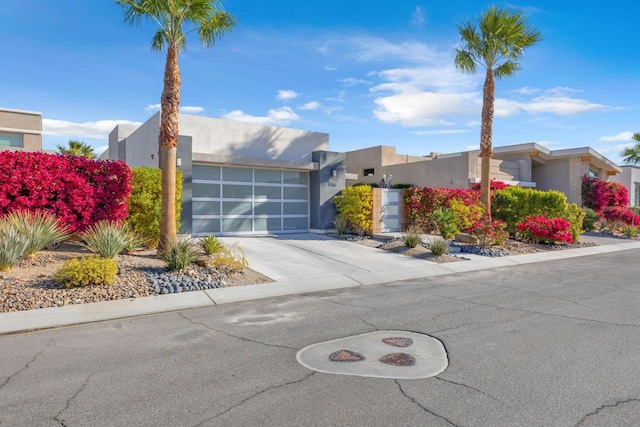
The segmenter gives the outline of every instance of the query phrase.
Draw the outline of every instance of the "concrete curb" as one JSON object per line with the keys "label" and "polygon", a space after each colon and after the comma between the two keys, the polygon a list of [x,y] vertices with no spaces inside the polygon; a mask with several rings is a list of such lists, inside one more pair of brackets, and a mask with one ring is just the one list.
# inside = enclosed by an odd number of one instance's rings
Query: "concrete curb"
{"label": "concrete curb", "polygon": [[100,302],[4,313],[0,313],[0,334],[6,334],[146,315],[195,308],[285,296],[298,295],[326,290],[351,288],[381,283],[432,277],[557,260],[635,249],[640,249],[640,241],[627,242],[582,248],[494,258],[472,256],[470,261],[442,264],[424,264],[402,267],[392,271],[363,271],[349,275],[336,273],[313,277],[305,277],[304,281],[292,279],[269,283],[182,293],[178,294],[162,295],[123,300]]}

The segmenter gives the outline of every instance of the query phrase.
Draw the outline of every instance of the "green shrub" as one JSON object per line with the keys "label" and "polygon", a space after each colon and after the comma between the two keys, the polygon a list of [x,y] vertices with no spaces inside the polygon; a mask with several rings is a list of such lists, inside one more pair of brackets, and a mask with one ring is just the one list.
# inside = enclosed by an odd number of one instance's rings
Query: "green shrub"
{"label": "green shrub", "polygon": [[115,260],[109,259],[94,255],[80,258],[74,258],[67,260],[59,270],[53,276],[54,281],[66,287],[79,286],[104,285],[110,285],[114,283],[118,270],[118,265]]}
{"label": "green shrub", "polygon": [[583,226],[584,231],[593,231],[597,229],[597,224],[600,220],[600,217],[598,213],[592,209],[588,208],[582,208],[584,213]]}
{"label": "green shrub", "polygon": [[492,204],[492,217],[503,221],[507,223],[507,229],[512,237],[516,232],[516,225],[529,216],[546,216],[552,218],[560,217],[562,218],[566,217],[568,206],[565,194],[559,191],[553,190],[544,191],[516,186],[512,186],[495,192]]}
{"label": "green shrub", "polygon": [[217,237],[213,235],[209,235],[198,240],[198,245],[202,248],[206,255],[211,255],[219,252],[223,249],[223,245],[221,241]]}
{"label": "green shrub", "polygon": [[430,216],[432,220],[436,223],[440,234],[444,239],[450,239],[454,237],[458,231],[458,228],[456,222],[456,218],[452,210],[445,208],[441,207],[432,212]]}
{"label": "green shrub", "polygon": [[61,224],[53,214],[41,211],[32,212],[26,211],[15,211],[6,215],[4,218],[18,233],[26,238],[28,242],[28,246],[25,253],[26,257],[32,257],[37,252],[50,245],[58,243],[64,240],[69,236],[68,227]]}
{"label": "green shrub", "polygon": [[448,243],[442,239],[432,239],[427,245],[427,247],[434,255],[438,257],[448,253],[449,249]]}
{"label": "green shrub", "polygon": [[347,218],[343,216],[338,215],[333,221],[333,224],[336,231],[338,235],[343,235],[347,233],[349,229],[349,222]]}
{"label": "green shrub", "polygon": [[127,233],[124,228],[115,222],[106,221],[100,221],[90,226],[83,232],[79,234],[82,245],[91,251],[105,258],[113,259],[127,247],[128,243],[128,238]]}
{"label": "green shrub", "polygon": [[241,247],[238,244],[231,247],[224,247],[221,251],[214,255],[212,264],[220,274],[230,276],[238,273],[242,271],[244,267],[248,266],[248,262]]}
{"label": "green shrub", "polygon": [[572,243],[578,243],[583,229],[583,225],[585,217],[585,211],[575,204],[568,205],[566,218],[570,224],[569,231],[572,237]]}
{"label": "green shrub", "polygon": [[166,262],[169,270],[184,270],[197,260],[197,253],[196,249],[192,244],[189,239],[179,238],[168,243],[164,249],[158,252],[161,259]]}
{"label": "green shrub", "polygon": [[373,191],[371,187],[367,185],[348,187],[343,189],[340,195],[334,197],[332,200],[337,209],[339,216],[346,218],[357,234],[362,235],[372,231],[373,223]]}
{"label": "green shrub", "polygon": [[638,227],[634,226],[626,225],[622,228],[623,235],[628,238],[635,238],[638,234]]}
{"label": "green shrub", "polygon": [[457,228],[462,231],[467,231],[476,223],[484,217],[484,207],[480,204],[473,204],[469,205],[460,200],[453,199],[449,201],[449,207],[454,214]]}
{"label": "green shrub", "polygon": [[14,228],[3,222],[0,226],[0,271],[5,271],[12,268],[24,257],[29,246],[29,241],[26,237],[22,235]]}
{"label": "green shrub", "polygon": [[[129,209],[126,223],[148,241],[148,246],[154,248],[158,246],[160,231],[161,205],[161,170],[157,168],[143,167],[132,168],[132,189],[129,201]],[[176,225],[179,230],[181,209],[182,181],[182,171],[176,170]]]}
{"label": "green shrub", "polygon": [[421,239],[421,238],[416,228],[412,227],[409,227],[406,231],[402,238],[403,241],[408,248],[414,248],[420,243]]}

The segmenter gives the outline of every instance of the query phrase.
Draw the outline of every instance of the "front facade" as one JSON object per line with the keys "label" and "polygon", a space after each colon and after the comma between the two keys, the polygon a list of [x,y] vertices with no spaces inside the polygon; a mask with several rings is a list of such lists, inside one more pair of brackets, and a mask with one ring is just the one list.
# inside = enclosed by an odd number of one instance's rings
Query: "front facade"
{"label": "front facade", "polygon": [[640,166],[625,165],[627,166],[621,166],[622,173],[611,178],[611,181],[620,183],[626,187],[629,193],[630,206],[640,206]]}
{"label": "front facade", "polygon": [[[543,190],[557,190],[564,193],[570,203],[581,204],[581,179],[583,175],[593,176],[605,180],[622,172],[620,168],[600,154],[588,147],[562,150],[549,150],[535,143],[527,143],[495,148],[491,163],[491,178],[511,184],[537,188]],[[450,188],[469,188],[471,184],[480,182],[480,165],[479,150],[448,154],[433,153],[423,157],[397,154],[394,147],[378,146],[345,153],[348,176],[347,185],[358,183],[378,183],[391,177],[391,184],[409,184],[419,186]]]}
{"label": "front facade", "polygon": [[0,108],[0,150],[11,150],[42,151],[42,113],[29,111],[4,108]]}
{"label": "front facade", "polygon": [[[180,233],[197,236],[213,234],[260,234],[300,232],[329,229],[335,213],[331,198],[344,188],[344,154],[328,152],[329,140],[328,134],[252,124],[199,116],[179,114],[178,168],[183,172],[182,216]],[[160,167],[159,140],[160,112],[139,127],[117,126],[109,136],[109,158],[122,160],[131,166]]]}

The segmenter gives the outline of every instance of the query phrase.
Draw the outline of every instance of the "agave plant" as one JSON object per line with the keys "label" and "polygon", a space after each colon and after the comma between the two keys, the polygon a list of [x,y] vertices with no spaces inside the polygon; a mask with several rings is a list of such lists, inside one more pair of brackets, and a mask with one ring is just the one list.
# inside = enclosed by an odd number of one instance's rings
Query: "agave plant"
{"label": "agave plant", "polygon": [[68,226],[62,225],[54,215],[46,212],[38,211],[34,212],[24,211],[15,211],[8,214],[4,217],[4,221],[18,233],[26,239],[28,243],[25,256],[32,257],[39,251],[48,246],[59,243],[69,237]]}
{"label": "agave plant", "polygon": [[127,232],[117,222],[105,220],[97,222],[88,228],[83,232],[79,234],[82,245],[91,251],[105,258],[113,259],[126,248],[129,243],[127,239]]}

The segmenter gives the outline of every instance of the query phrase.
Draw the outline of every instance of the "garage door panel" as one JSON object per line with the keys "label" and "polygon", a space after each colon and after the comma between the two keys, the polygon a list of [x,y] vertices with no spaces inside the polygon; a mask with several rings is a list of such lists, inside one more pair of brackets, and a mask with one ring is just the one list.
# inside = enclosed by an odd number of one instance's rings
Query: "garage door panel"
{"label": "garage door panel", "polygon": [[192,190],[193,200],[192,205],[194,234],[229,233],[253,233],[307,231],[308,227],[309,191],[308,186],[309,172],[249,168],[194,165]]}

